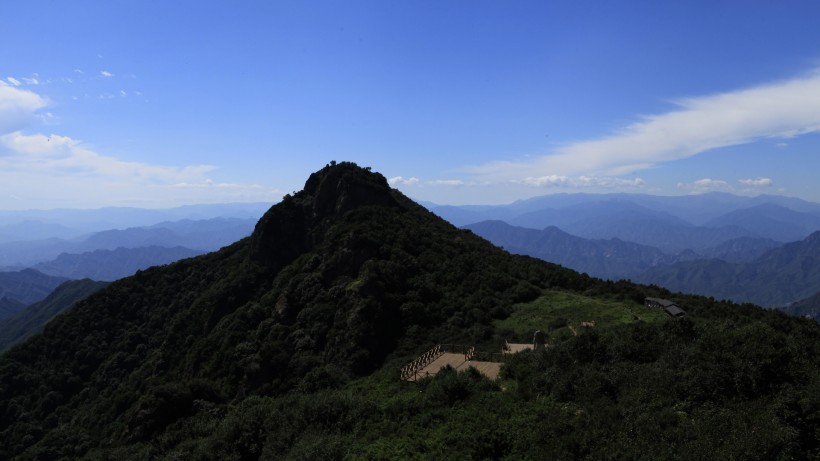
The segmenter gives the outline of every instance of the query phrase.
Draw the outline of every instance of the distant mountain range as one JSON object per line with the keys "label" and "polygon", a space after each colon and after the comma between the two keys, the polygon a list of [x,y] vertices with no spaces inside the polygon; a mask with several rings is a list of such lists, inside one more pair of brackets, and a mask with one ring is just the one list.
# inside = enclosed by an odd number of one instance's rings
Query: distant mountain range
{"label": "distant mountain range", "polygon": [[113,281],[133,274],[138,270],[143,270],[152,266],[169,264],[178,260],[201,255],[203,251],[179,247],[168,248],[159,246],[149,246],[136,248],[118,248],[114,250],[100,250],[79,254],[71,254],[63,253],[54,260],[37,264],[33,268],[45,274],[73,279],[89,278],[100,281]]}
{"label": "distant mountain range", "polygon": [[251,234],[256,223],[256,219],[246,218],[213,218],[199,221],[186,220],[156,223],[148,227],[105,230],[72,240],[55,239],[0,243],[0,267],[29,267],[42,262],[53,260],[63,253],[78,254],[100,250],[114,250],[118,248],[136,248],[159,246],[168,248],[183,247],[202,252],[214,251]]}
{"label": "distant mountain range", "polygon": [[765,253],[753,261],[745,263],[734,263],[713,259],[680,262],[667,266],[654,268],[632,279],[641,283],[653,283],[675,291],[694,293],[741,302],[750,302],[769,307],[779,307],[804,299],[820,291],[820,232],[815,232],[803,240],[786,244]]}
{"label": "distant mountain range", "polygon": [[[227,204],[190,206],[164,210],[151,210],[124,208],[112,208],[97,210],[59,210],[14,212],[0,211],[0,297],[0,319],[16,315],[33,303],[41,301],[67,280],[87,278],[100,281],[113,281],[133,274],[137,271],[195,256],[229,245],[251,234],[259,216],[268,208],[269,204]],[[88,234],[82,231],[105,226],[109,228]],[[121,227],[126,223],[142,223],[143,227]],[[181,218],[172,222],[166,218]]]}
{"label": "distant mountain range", "polygon": [[108,285],[106,282],[98,282],[87,279],[68,281],[59,286],[43,300],[29,306],[14,315],[0,320],[0,352],[38,332],[55,316],[71,308],[76,303]]}
{"label": "distant mountain range", "polygon": [[749,301],[772,307],[793,303],[820,291],[820,268],[817,263],[820,253],[814,232],[820,230],[820,205],[795,198],[768,195],[745,197],[722,193],[711,193],[694,196],[666,197],[637,194],[559,194],[535,198],[498,206],[443,206],[427,203],[428,209],[512,252],[536,257],[602,278],[630,278],[636,281],[661,285],[669,289],[740,301]]}
{"label": "distant mountain range", "polygon": [[[41,300],[49,294],[58,286],[67,280],[66,278],[47,275],[32,269],[26,269],[21,271],[5,272],[0,272],[0,299],[7,298],[2,304],[6,307],[12,306],[27,305]],[[0,308],[0,313],[8,311]]]}
{"label": "distant mountain range", "polygon": [[542,230],[529,229],[510,225],[502,221],[485,221],[464,227],[512,253],[528,255],[559,264],[597,277],[614,279],[628,277],[660,264],[669,264],[679,261],[679,257],[668,255],[657,248],[616,239],[586,239],[572,235],[552,225]]}
{"label": "distant mountain range", "polygon": [[779,241],[793,241],[801,239],[820,228],[820,214],[816,213],[794,211],[786,207],[770,203],[766,203],[747,208],[739,209],[708,221],[704,226],[715,228],[733,226],[747,230],[759,236]]}
{"label": "distant mountain range", "polygon": [[227,204],[209,204],[193,205],[164,209],[150,209],[119,207],[113,207],[97,209],[71,209],[0,211],[0,242],[41,240],[50,238],[69,239],[105,230],[152,226],[158,223],[185,220],[199,221],[217,218],[250,219],[256,221],[270,207],[270,203],[231,203]]}
{"label": "distant mountain range", "polygon": [[[434,213],[456,225],[461,226],[487,220],[502,220],[509,223],[516,223],[516,219],[524,215],[551,209],[564,213],[571,213],[575,209],[581,209],[586,205],[598,203],[630,203],[635,206],[661,213],[665,213],[697,226],[706,225],[709,221],[738,210],[753,208],[759,205],[774,205],[801,213],[820,215],[820,204],[815,203],[796,198],[773,195],[761,195],[754,197],[739,196],[726,193],[713,192],[699,195],[671,196],[659,196],[643,194],[627,194],[623,193],[611,194],[552,194],[518,201],[504,205],[466,205],[462,206],[440,205],[428,202],[424,205]],[[539,226],[554,225],[562,227],[559,223],[552,222]]]}
{"label": "distant mountain range", "polygon": [[782,245],[782,244],[774,240],[766,238],[742,237],[728,240],[714,247],[703,249],[699,254],[706,258],[718,259],[728,262],[736,263],[749,262],[755,260],[766,252]]}
{"label": "distant mountain range", "polygon": [[743,197],[720,193],[695,196],[667,197],[632,194],[560,194],[536,198],[499,206],[442,206],[428,204],[429,209],[454,224],[464,226],[487,220],[500,220],[512,225],[540,230],[550,226],[555,226],[572,235],[589,239],[617,239],[654,247],[666,253],[673,254],[691,250],[701,255],[717,254],[714,249],[729,241],[744,238],[767,239],[782,243],[802,239],[812,232],[820,229],[820,205],[797,199],[774,196]]}
{"label": "distant mountain range", "polygon": [[19,312],[25,308],[27,305],[15,299],[5,296],[0,299],[0,319],[2,319],[13,315]]}

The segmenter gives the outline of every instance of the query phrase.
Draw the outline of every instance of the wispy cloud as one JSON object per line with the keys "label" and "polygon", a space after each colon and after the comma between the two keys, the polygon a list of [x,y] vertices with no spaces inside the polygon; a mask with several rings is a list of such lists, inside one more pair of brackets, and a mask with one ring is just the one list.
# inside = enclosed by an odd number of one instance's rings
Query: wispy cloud
{"label": "wispy cloud", "polygon": [[408,185],[417,185],[420,181],[418,178],[414,177],[405,178],[401,176],[396,176],[388,179],[388,183],[392,186],[403,185],[407,186]]}
{"label": "wispy cloud", "polygon": [[[461,186],[468,185],[468,183],[462,180],[458,179],[443,179],[441,180],[434,180],[428,181],[428,184],[434,185],[453,186]],[[469,185],[474,185],[473,183]]]}
{"label": "wispy cloud", "polygon": [[708,178],[703,178],[690,183],[678,183],[677,188],[695,194],[720,191],[721,192],[728,192],[733,191],[732,186],[727,181]]}
{"label": "wispy cloud", "polygon": [[539,188],[634,188],[644,187],[645,183],[642,179],[638,178],[632,179],[625,179],[613,177],[583,176],[572,177],[561,175],[550,175],[538,177],[527,177],[521,180],[511,180],[511,182]]}
{"label": "wispy cloud", "polygon": [[[282,197],[281,190],[256,184],[244,184],[213,181],[209,176],[216,168],[209,165],[165,166],[124,160],[98,153],[80,141],[66,136],[37,134],[30,136],[17,131],[0,136],[0,192],[14,191],[16,195],[28,197],[28,207],[36,207],[44,202],[59,203],[63,206],[97,206],[131,204],[143,206],[169,206],[187,203],[238,201],[276,201]],[[44,195],[42,184],[48,184],[51,191],[63,191],[59,197]],[[9,206],[2,202],[5,197],[0,193],[0,205]]]}
{"label": "wispy cloud", "polygon": [[569,177],[562,175],[544,175],[546,176],[534,177],[530,176],[520,180],[511,180],[511,182],[522,184],[535,187],[562,187],[568,185],[570,181]]}
{"label": "wispy cloud", "polygon": [[14,86],[21,86],[22,83],[18,80],[13,77],[9,76],[8,78],[7,76],[7,81]]}
{"label": "wispy cloud", "polygon": [[394,187],[403,186],[416,186],[420,187],[431,186],[458,188],[465,187],[484,187],[488,186],[505,187],[512,185],[518,185],[536,188],[562,188],[566,189],[585,188],[611,189],[618,188],[639,188],[645,186],[645,182],[640,178],[628,179],[614,177],[592,176],[583,175],[574,177],[559,175],[548,175],[550,176],[533,177],[499,182],[487,181],[478,181],[458,179],[445,179],[423,180],[416,177],[408,177],[398,176],[388,179],[388,183]]}
{"label": "wispy cloud", "polygon": [[396,176],[388,179],[388,183],[392,186],[396,187],[401,186],[417,186],[421,187],[428,186],[444,186],[459,187],[467,185],[472,186],[479,185],[479,183],[472,181],[466,181],[459,179],[447,179],[423,180],[416,177],[410,177],[406,178],[402,176]]}
{"label": "wispy cloud", "polygon": [[42,134],[26,135],[17,131],[0,136],[0,148],[4,148],[4,155],[0,163],[5,170],[36,168],[38,170],[92,176],[104,176],[108,178],[123,178],[150,183],[175,183],[193,180],[204,180],[204,174],[215,169],[211,166],[203,165],[180,167],[159,166],[135,162],[129,162],[96,153],[79,141],[66,136],[54,135],[47,136]]}
{"label": "wispy cloud", "polygon": [[109,78],[114,76],[114,74],[108,71],[104,70],[103,70],[99,73],[104,77]]}
{"label": "wispy cloud", "polygon": [[617,176],[653,167],[665,162],[686,158],[717,148],[747,143],[766,138],[790,138],[804,134],[820,131],[820,69],[807,75],[784,81],[712,95],[683,99],[676,102],[678,109],[670,112],[648,116],[610,135],[599,139],[575,142],[544,156],[517,161],[499,161],[475,167],[468,170],[482,177],[496,179],[518,179],[532,177],[566,176],[583,174]]}
{"label": "wispy cloud", "polygon": [[0,177],[0,207],[42,207],[44,203],[58,203],[62,206],[98,206],[124,204],[170,206],[178,204],[229,201],[275,201],[283,195],[276,189],[255,184],[243,184],[213,181],[209,176],[216,168],[210,165],[169,166],[125,160],[98,152],[82,141],[59,134],[30,134],[22,132],[57,117],[52,113],[40,110],[48,106],[48,100],[35,93],[0,81]]}
{"label": "wispy cloud", "polygon": [[738,181],[742,184],[747,186],[758,187],[769,187],[773,185],[773,179],[769,178],[760,177],[755,179],[742,179]]}

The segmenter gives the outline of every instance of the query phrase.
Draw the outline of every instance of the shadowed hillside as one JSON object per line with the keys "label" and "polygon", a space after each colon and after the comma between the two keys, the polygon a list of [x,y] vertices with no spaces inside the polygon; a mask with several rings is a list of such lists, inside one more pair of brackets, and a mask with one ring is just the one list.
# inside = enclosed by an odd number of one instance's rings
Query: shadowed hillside
{"label": "shadowed hillside", "polygon": [[[599,281],[536,259],[508,254],[466,230],[458,230],[389,187],[384,177],[350,163],[332,164],[311,175],[302,191],[286,197],[261,218],[252,236],[214,253],[141,272],[111,284],[49,323],[42,333],[0,355],[0,458],[174,459],[530,459],[549,458],[696,459],[708,452],[721,458],[768,459],[777,452],[800,458],[818,455],[816,381],[820,332],[816,325],[750,306],[735,306],[695,297],[675,296],[690,314],[681,320],[641,313],[643,296],[673,296],[659,288]],[[476,373],[444,372],[417,385],[399,381],[399,367],[436,343],[473,344],[488,350],[499,347],[507,334],[526,334],[523,316],[510,314],[526,310],[532,329],[550,329],[543,322],[590,302],[583,315],[603,315],[601,326],[556,340],[550,349],[521,354],[502,369],[503,382],[490,382]],[[568,300],[560,310],[549,305],[554,299]]]}

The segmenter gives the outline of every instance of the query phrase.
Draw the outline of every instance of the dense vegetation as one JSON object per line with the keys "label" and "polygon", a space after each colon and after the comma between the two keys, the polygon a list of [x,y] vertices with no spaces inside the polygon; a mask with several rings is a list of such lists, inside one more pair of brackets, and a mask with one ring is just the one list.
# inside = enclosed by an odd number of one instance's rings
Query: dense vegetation
{"label": "dense vegetation", "polygon": [[[727,305],[702,298],[677,296],[691,316],[677,320],[639,312],[643,296],[673,296],[660,288],[599,281],[535,259],[507,254],[466,230],[457,230],[388,187],[383,177],[347,163],[330,165],[310,177],[303,191],[287,197],[261,219],[252,236],[218,252],[143,271],[110,285],[50,322],[42,334],[0,356],[0,458],[51,459],[86,457],[92,459],[535,459],[556,458],[701,459],[705,457],[761,459],[818,457],[820,328],[814,323],[749,306]],[[475,344],[484,349],[496,348],[510,336],[527,336],[519,311],[531,314],[533,329],[558,330],[574,321],[570,314],[592,304],[584,313],[608,319],[578,335],[555,334],[549,350],[523,354],[506,365],[502,382],[493,384],[475,373],[446,373],[417,385],[398,381],[398,367],[437,342]]]}

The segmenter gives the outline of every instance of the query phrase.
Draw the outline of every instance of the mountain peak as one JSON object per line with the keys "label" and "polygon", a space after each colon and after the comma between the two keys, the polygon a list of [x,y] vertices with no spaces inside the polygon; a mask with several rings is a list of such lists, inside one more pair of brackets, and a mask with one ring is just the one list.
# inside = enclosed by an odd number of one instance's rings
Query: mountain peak
{"label": "mountain peak", "polygon": [[329,217],[343,214],[353,209],[363,206],[376,205],[387,206],[394,202],[386,179],[381,174],[372,172],[367,168],[363,168],[351,162],[332,162],[320,170],[310,175],[304,186],[303,193],[312,199],[312,210],[319,217]]}
{"label": "mountain peak", "polygon": [[[281,267],[294,259],[300,254],[312,248],[321,241],[324,233],[334,220],[355,209],[368,206],[399,206],[384,176],[361,167],[352,162],[332,162],[320,170],[311,174],[306,182],[303,190],[292,195],[286,195],[280,203],[274,206],[260,219],[251,238],[251,252],[252,258],[267,265]],[[288,241],[288,245],[281,244]]]}

